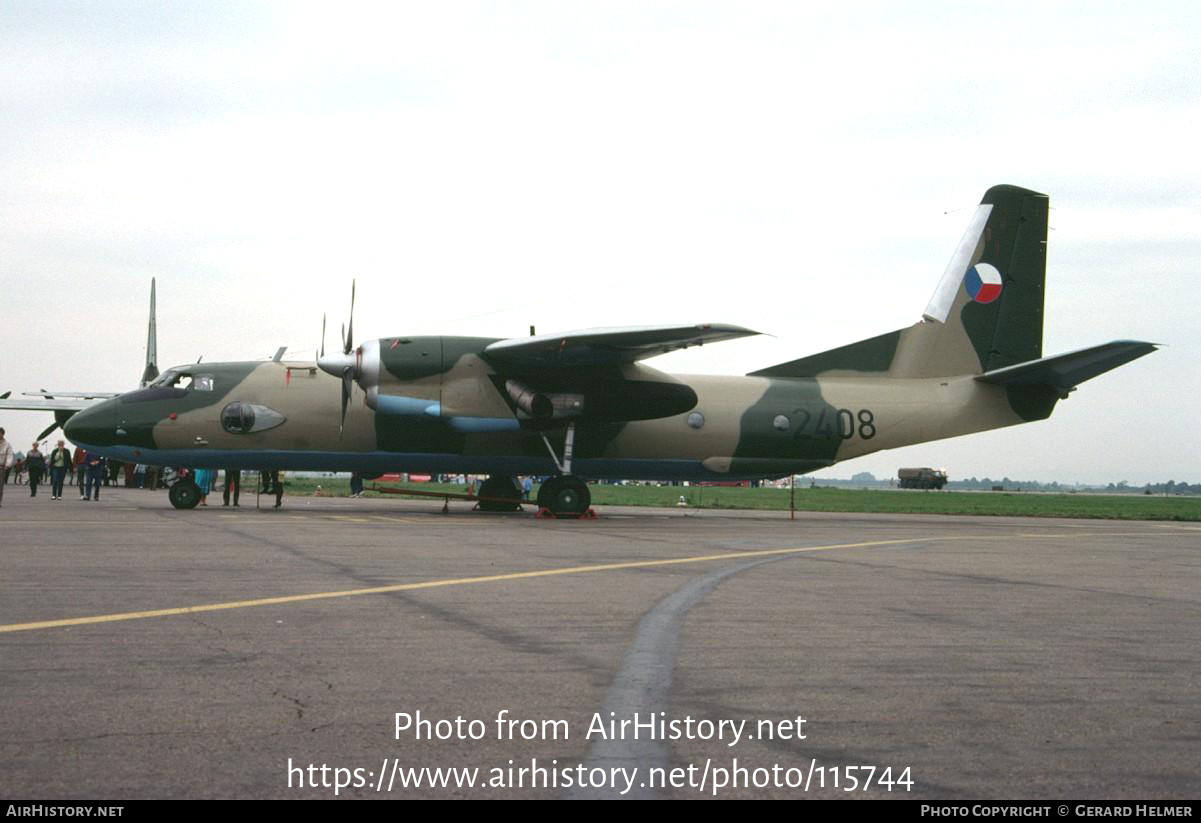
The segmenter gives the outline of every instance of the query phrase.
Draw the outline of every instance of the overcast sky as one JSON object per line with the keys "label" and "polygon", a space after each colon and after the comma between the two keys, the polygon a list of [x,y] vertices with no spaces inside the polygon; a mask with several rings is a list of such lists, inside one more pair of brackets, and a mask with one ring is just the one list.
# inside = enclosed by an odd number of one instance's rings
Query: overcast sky
{"label": "overcast sky", "polygon": [[[688,322],[733,322],[775,335],[688,350],[649,363],[671,372],[741,373],[916,323],[979,198],[992,183],[1012,183],[1048,193],[1052,202],[1044,354],[1125,338],[1164,342],[1168,348],[1082,386],[1049,421],[869,456],[824,473],[893,475],[899,465],[947,466],[952,475],[1092,482],[1201,481],[1201,289],[1201,4],[1182,3],[475,3],[7,2],[0,4],[0,300],[6,344],[0,354],[0,390],[133,389],[142,369],[150,277],[158,278],[160,364],[267,357],[281,344],[307,354],[319,345],[322,312],[329,313],[332,347],[357,278],[356,338],[408,333],[514,336],[584,327]],[[2,412],[0,422],[20,449],[50,420],[48,414]]]}

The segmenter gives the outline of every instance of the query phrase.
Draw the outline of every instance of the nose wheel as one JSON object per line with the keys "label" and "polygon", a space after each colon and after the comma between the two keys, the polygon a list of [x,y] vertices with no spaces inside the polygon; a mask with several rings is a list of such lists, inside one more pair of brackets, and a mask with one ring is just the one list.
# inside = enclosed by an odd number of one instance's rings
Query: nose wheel
{"label": "nose wheel", "polygon": [[175,482],[169,489],[168,497],[171,503],[176,509],[193,509],[199,504],[201,496],[199,489],[189,478]]}

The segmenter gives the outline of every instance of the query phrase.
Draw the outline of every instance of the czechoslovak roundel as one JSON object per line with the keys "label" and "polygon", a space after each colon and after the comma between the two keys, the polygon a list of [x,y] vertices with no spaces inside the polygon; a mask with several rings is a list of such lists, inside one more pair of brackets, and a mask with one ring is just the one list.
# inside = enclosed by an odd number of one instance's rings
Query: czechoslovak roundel
{"label": "czechoslovak roundel", "polygon": [[1000,272],[992,265],[985,263],[978,263],[967,271],[964,281],[965,287],[969,295],[975,302],[985,304],[993,302],[1000,296],[1002,289],[1002,278]]}

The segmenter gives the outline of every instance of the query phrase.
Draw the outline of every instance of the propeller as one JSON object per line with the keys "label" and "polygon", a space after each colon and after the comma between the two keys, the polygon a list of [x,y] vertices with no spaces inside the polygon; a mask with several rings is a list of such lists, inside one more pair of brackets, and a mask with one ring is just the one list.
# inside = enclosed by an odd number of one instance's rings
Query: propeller
{"label": "propeller", "polygon": [[61,426],[65,425],[66,421],[76,413],[72,410],[57,410],[54,412],[55,418],[55,422],[38,434],[36,439],[40,441],[49,436],[54,431]]}
{"label": "propeller", "polygon": [[345,420],[357,366],[357,357],[353,350],[353,316],[356,285],[352,279],[352,290],[348,325],[343,325],[341,332],[343,345],[341,355],[326,356],[325,351],[325,335],[326,319],[323,314],[323,325],[321,349],[317,359],[317,366],[329,374],[339,377],[341,382],[341,417],[339,429],[340,435],[344,429]]}

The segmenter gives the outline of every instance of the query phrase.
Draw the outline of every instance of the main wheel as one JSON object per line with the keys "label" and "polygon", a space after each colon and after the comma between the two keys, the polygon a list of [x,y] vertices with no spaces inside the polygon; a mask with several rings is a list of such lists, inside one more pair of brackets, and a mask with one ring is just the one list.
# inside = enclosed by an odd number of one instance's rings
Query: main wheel
{"label": "main wheel", "polygon": [[194,509],[200,501],[201,495],[198,487],[189,478],[175,482],[169,489],[169,500],[176,509]]}
{"label": "main wheel", "polygon": [[489,476],[480,486],[477,495],[480,499],[479,506],[480,511],[499,512],[509,512],[519,510],[522,494],[513,478],[504,476]]}
{"label": "main wheel", "polygon": [[575,476],[558,476],[549,479],[541,488],[538,498],[540,506],[548,509],[557,516],[579,516],[587,511],[590,505],[590,493],[586,484]]}

